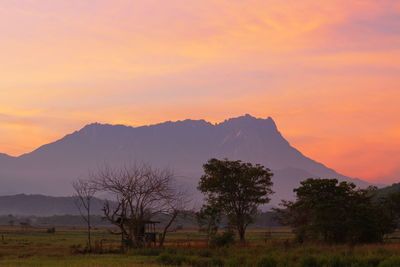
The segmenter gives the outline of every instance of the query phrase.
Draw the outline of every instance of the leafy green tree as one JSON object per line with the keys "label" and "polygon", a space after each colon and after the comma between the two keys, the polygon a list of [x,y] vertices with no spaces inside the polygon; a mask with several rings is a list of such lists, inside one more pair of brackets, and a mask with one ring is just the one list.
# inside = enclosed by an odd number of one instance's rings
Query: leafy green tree
{"label": "leafy green tree", "polygon": [[308,179],[301,182],[301,187],[294,189],[296,196],[296,201],[282,201],[283,209],[275,209],[278,213],[278,219],[284,224],[293,227],[300,242],[306,239],[337,243],[344,242],[354,243],[382,241],[384,234],[392,231],[391,220],[387,215],[382,205],[371,201],[377,188],[371,187],[364,189],[357,189],[353,183],[343,182],[339,183],[337,179]]}
{"label": "leafy green tree", "polygon": [[241,242],[245,242],[245,233],[249,224],[253,222],[260,205],[268,203],[270,200],[269,196],[274,192],[271,190],[272,184],[271,177],[273,175],[269,169],[259,164],[253,165],[250,163],[246,163],[239,161],[220,160],[216,159],[210,159],[207,163],[203,165],[204,173],[199,182],[198,188],[206,197],[207,204],[210,206],[216,206],[226,215],[230,224],[236,228]]}

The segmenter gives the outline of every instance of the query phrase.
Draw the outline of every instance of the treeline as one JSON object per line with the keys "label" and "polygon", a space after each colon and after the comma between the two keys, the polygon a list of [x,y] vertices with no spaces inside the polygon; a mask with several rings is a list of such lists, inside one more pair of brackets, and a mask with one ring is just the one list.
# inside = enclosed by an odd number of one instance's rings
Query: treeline
{"label": "treeline", "polygon": [[[314,179],[310,178],[302,182],[298,188],[293,190],[297,198],[293,201],[283,200],[280,208],[275,208],[276,218],[281,224],[292,228],[298,242],[311,241],[317,241],[329,243],[363,243],[382,242],[386,235],[392,233],[399,227],[400,217],[400,192],[387,190],[386,195],[373,186],[363,189],[358,189],[353,183],[345,182],[340,182],[336,179]],[[234,161],[212,159],[203,166],[205,174],[201,177],[198,188],[205,196],[206,202],[197,214],[200,229],[208,234],[210,241],[217,240],[225,236],[230,237],[229,233],[218,234],[222,216],[228,218],[230,229],[236,231],[241,242],[245,242],[245,232],[247,227],[255,221],[259,206],[269,202],[269,197],[273,193],[271,178],[273,174],[264,166]]]}
{"label": "treeline", "polygon": [[290,226],[294,229],[298,241],[303,242],[309,240],[321,241],[331,243],[362,243],[381,242],[386,235],[392,233],[399,227],[400,217],[400,192],[391,192],[385,195],[375,187],[369,187],[365,189],[356,188],[354,184],[346,182],[340,182],[336,179],[308,179],[300,183],[301,187],[294,189],[296,201],[283,201],[281,209],[274,209],[279,213],[277,217],[282,224]]}
{"label": "treeline", "polygon": [[[23,227],[41,228],[56,227],[56,228],[63,227],[68,227],[81,229],[87,225],[80,215],[64,215],[42,216],[36,216],[14,215],[10,214],[8,215],[0,215],[0,225],[2,226],[18,228]],[[272,211],[260,212],[255,219],[254,223],[250,225],[250,229],[265,229],[271,227],[278,227],[282,226],[276,219],[276,213]],[[195,213],[194,211],[186,211],[184,216],[179,216],[174,224],[174,230],[197,230],[198,226]],[[92,229],[103,229],[112,226],[102,215],[91,215]],[[167,219],[164,215],[154,216],[154,220],[159,221],[162,223]],[[225,228],[227,224],[227,220],[225,217],[222,221],[221,228]],[[156,227],[156,230],[160,229],[162,225]]]}

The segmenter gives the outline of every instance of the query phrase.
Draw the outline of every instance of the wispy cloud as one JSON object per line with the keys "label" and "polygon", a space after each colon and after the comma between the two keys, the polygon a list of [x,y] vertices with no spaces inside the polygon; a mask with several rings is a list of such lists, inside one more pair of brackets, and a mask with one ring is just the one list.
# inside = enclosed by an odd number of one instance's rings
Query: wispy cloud
{"label": "wispy cloud", "polygon": [[[293,144],[309,155],[348,175],[371,179],[391,176],[383,170],[394,170],[400,163],[400,151],[397,134],[400,93],[400,24],[400,5],[398,0],[317,1],[311,0],[255,0],[177,1],[77,0],[43,1],[20,0],[16,1],[2,1],[0,5],[0,111],[0,150],[14,155],[26,152],[43,143],[51,141],[92,121],[116,123],[127,122],[137,125],[184,118],[203,118],[216,122],[232,116],[250,113],[260,116],[273,116]],[[379,165],[374,172],[363,172],[364,165]]]}

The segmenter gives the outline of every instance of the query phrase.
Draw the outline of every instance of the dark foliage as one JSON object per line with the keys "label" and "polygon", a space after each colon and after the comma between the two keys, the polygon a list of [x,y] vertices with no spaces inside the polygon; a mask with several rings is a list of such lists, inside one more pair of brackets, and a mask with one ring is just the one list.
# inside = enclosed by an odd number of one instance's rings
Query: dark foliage
{"label": "dark foliage", "polygon": [[276,209],[280,221],[284,224],[293,227],[297,235],[298,241],[311,240],[317,240],[332,243],[358,243],[377,242],[382,241],[385,234],[394,231],[393,217],[387,207],[387,203],[383,201],[376,202],[372,201],[376,188],[372,187],[365,189],[356,189],[354,184],[346,182],[339,182],[335,179],[308,179],[300,183],[300,187],[294,190],[297,197],[295,201],[282,201],[283,209]]}
{"label": "dark foliage", "polygon": [[53,234],[57,231],[56,230],[55,227],[50,227],[52,228],[48,228],[46,231],[46,233]]}
{"label": "dark foliage", "polygon": [[255,165],[238,161],[221,160],[215,159],[210,159],[203,167],[205,174],[201,177],[198,188],[206,197],[207,204],[211,206],[217,206],[227,217],[230,224],[235,227],[238,232],[240,240],[244,243],[245,237],[245,232],[249,224],[254,222],[254,219],[257,214],[259,206],[269,202],[269,196],[274,192],[271,190],[272,184],[271,180],[272,174],[270,170],[259,164]]}
{"label": "dark foliage", "polygon": [[234,244],[235,240],[235,233],[232,231],[226,231],[224,232],[219,234],[215,234],[212,238],[211,241],[211,245],[217,247],[224,247],[229,246]]}
{"label": "dark foliage", "polygon": [[207,234],[208,241],[213,237],[215,236],[220,226],[221,220],[221,209],[216,205],[203,205],[200,211],[195,214],[199,226],[199,230]]}

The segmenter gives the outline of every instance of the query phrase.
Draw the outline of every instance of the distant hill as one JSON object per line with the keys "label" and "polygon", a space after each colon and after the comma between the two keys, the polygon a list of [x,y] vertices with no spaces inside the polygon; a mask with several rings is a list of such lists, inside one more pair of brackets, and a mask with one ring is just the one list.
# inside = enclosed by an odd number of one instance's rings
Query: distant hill
{"label": "distant hill", "polygon": [[[85,221],[79,216],[79,212],[74,203],[75,197],[55,197],[40,195],[31,195],[19,194],[10,196],[0,196],[0,224],[7,225],[11,220],[17,227],[19,222],[25,222],[28,220],[35,226],[51,225],[56,226],[86,226]],[[103,214],[102,209],[104,201],[95,197],[92,203],[92,221],[95,226],[110,226],[109,222],[103,219]],[[279,224],[274,218],[275,214],[270,212],[266,212],[258,215],[254,224],[249,227],[252,229],[279,226]],[[181,225],[186,229],[197,229],[197,224],[193,212],[188,212],[186,216],[178,218],[176,225]],[[162,222],[161,226],[168,220],[162,215],[157,215],[155,220]]]}
{"label": "distant hill", "polygon": [[389,186],[378,189],[377,194],[376,193],[377,198],[384,197],[385,197],[393,193],[397,193],[400,192],[400,183],[396,183]]}
{"label": "distant hill", "polygon": [[[79,215],[79,211],[74,203],[75,197],[55,197],[40,195],[35,195],[17,194],[19,195],[5,196],[0,196],[0,215],[30,215],[41,216],[64,215]],[[102,215],[103,201],[99,199],[93,199],[92,206],[92,214]]]}
{"label": "distant hill", "polygon": [[72,189],[71,182],[78,177],[85,177],[90,169],[95,169],[105,162],[118,164],[135,161],[148,162],[159,167],[169,167],[175,169],[180,184],[184,186],[196,202],[200,202],[202,198],[195,188],[202,173],[202,164],[212,157],[246,161],[254,163],[260,163],[274,171],[274,189],[273,204],[277,204],[280,199],[292,198],[293,194],[292,190],[299,185],[299,181],[312,177],[335,178],[353,182],[360,186],[368,186],[366,182],[346,177],[320,163],[305,156],[288,142],[278,130],[273,118],[260,119],[247,115],[236,118],[229,119],[219,124],[212,124],[203,120],[189,120],[163,123],[149,126],[135,127],[94,123],[86,126],[80,130],[68,135],[58,141],[43,146],[30,153],[17,157],[0,155],[0,195],[25,193],[61,196],[71,195]]}

